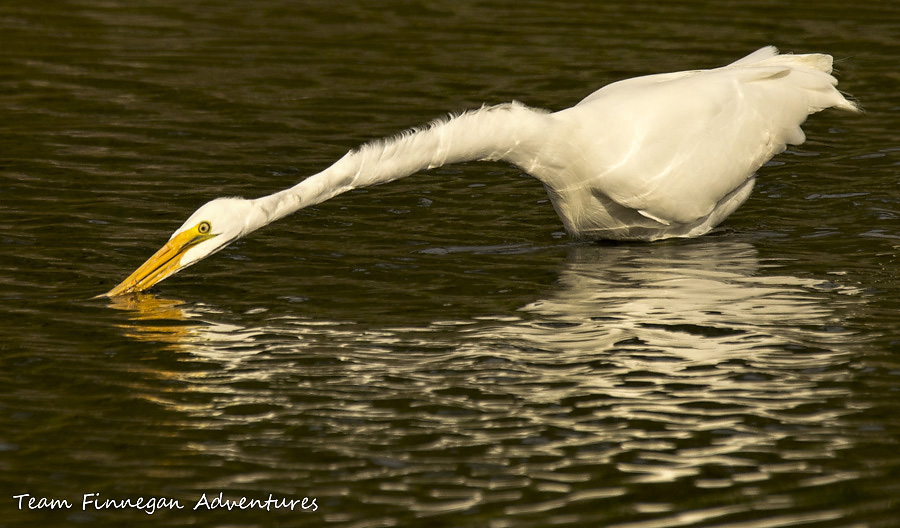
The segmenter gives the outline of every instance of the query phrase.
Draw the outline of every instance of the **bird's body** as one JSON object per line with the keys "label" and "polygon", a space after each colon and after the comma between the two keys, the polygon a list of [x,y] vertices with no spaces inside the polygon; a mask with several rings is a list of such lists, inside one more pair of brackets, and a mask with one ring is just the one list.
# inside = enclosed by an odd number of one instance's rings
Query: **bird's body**
{"label": "bird's body", "polygon": [[664,238],[700,236],[716,226],[749,197],[758,168],[789,145],[806,140],[800,126],[809,115],[829,107],[857,110],[836,88],[830,55],[781,55],[769,46],[725,67],[646,76],[620,81],[601,88],[571,108],[551,113],[514,102],[466,112],[351,151],[330,167],[288,189],[256,199],[224,198],[207,203],[191,216],[162,250],[121,284],[106,294],[112,296],[144,289],[268,223],[352,189],[388,182],[428,169],[452,163],[479,160],[509,162],[542,182],[569,235],[579,238],[651,241]]}

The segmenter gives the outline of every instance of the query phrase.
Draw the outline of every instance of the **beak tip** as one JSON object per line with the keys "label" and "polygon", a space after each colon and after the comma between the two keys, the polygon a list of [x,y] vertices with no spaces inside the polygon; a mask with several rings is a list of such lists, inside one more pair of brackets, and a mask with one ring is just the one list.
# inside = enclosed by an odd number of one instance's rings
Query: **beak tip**
{"label": "beak tip", "polygon": [[140,287],[140,283],[133,280],[130,278],[118,284],[106,292],[93,297],[96,299],[101,298],[113,298],[131,293],[136,293],[144,289]]}

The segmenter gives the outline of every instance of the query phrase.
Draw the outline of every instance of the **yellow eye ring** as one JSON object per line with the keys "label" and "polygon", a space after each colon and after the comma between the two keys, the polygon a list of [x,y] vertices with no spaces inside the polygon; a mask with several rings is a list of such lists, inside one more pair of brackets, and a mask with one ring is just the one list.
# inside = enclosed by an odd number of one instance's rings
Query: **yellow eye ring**
{"label": "yellow eye ring", "polygon": [[208,221],[204,221],[197,225],[197,231],[201,234],[208,234],[211,230],[211,225]]}

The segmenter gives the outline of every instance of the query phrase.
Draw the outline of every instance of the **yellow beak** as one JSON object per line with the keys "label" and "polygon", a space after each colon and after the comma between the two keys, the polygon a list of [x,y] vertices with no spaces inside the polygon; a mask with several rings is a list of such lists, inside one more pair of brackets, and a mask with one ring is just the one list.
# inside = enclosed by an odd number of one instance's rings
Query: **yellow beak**
{"label": "yellow beak", "polygon": [[217,235],[206,233],[200,233],[197,226],[177,234],[143,264],[122,282],[107,292],[104,296],[113,297],[130,293],[136,293],[148,289],[157,283],[170,276],[182,268],[181,261],[186,251],[200,243]]}

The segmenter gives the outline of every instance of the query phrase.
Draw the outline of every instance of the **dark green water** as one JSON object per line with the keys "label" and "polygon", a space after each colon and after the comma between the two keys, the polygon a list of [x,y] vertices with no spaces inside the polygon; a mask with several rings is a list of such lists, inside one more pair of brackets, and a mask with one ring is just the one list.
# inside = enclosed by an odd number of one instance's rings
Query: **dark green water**
{"label": "dark green water", "polygon": [[[698,526],[738,528],[894,526],[900,509],[900,220],[899,8],[893,3],[722,2],[333,2],[101,1],[41,2],[13,0],[0,4],[0,526],[419,526],[660,528]],[[607,82],[640,74],[723,65],[767,43],[795,52],[825,51],[837,57],[841,87],[859,99],[867,112],[859,117],[826,111],[806,124],[808,141],[765,166],[753,197],[713,235],[689,241],[620,245],[579,244],[567,239],[539,184],[506,166],[474,163],[424,173],[386,186],[351,193],[278,222],[139,298],[113,302],[92,299],[132,271],[200,204],[218,195],[266,195],[320,170],[358,144],[464,108],[516,99],[547,109],[565,108]],[[315,508],[244,510],[194,506],[221,495],[226,499],[315,499]],[[169,498],[183,509],[82,508],[84,495],[108,499]],[[68,501],[72,508],[29,508],[25,495]]]}

